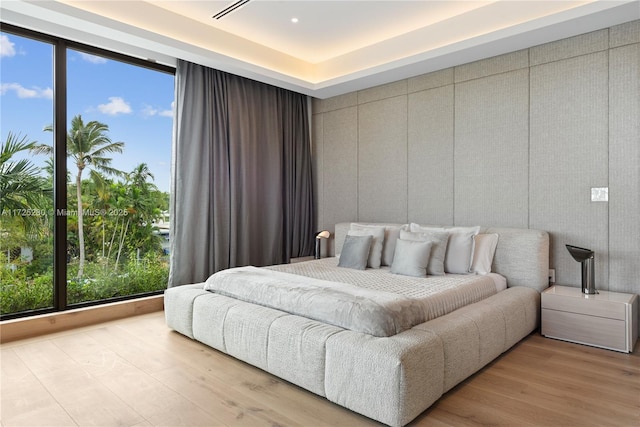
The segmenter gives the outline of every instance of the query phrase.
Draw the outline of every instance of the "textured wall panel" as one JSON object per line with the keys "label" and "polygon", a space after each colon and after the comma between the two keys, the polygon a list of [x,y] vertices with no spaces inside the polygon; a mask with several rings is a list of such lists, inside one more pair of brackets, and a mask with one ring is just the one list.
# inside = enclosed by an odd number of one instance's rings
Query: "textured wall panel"
{"label": "textured wall panel", "polygon": [[609,179],[609,252],[610,272],[609,276],[610,290],[624,292],[640,293],[640,43],[610,50],[609,108],[609,117],[609,160],[610,164]]}
{"label": "textured wall panel", "polygon": [[357,105],[357,92],[353,92],[345,94],[325,99],[320,99],[314,98],[312,106],[313,109],[313,113],[321,113],[325,112],[332,111]]}
{"label": "textured wall panel", "polygon": [[455,83],[485,77],[496,74],[522,69],[529,67],[529,55],[528,50],[522,50],[470,63],[455,67]]}
{"label": "textured wall panel", "polygon": [[358,103],[361,104],[398,96],[407,94],[407,80],[400,80],[400,81],[378,86],[369,89],[358,91]]}
{"label": "textured wall panel", "polygon": [[454,146],[455,172],[454,202],[455,210],[454,218],[455,224],[465,225],[478,224],[490,226],[528,227],[528,203],[529,71],[525,69],[479,79],[456,85],[455,94],[455,142]]}
{"label": "textured wall panel", "polygon": [[448,68],[443,70],[433,72],[410,78],[407,81],[407,89],[409,93],[440,87],[453,84],[453,80],[454,68]]}
{"label": "textured wall panel", "polygon": [[609,48],[608,35],[608,29],[605,29],[561,40],[530,48],[530,65],[533,66],[596,52],[605,50]]}
{"label": "textured wall panel", "polygon": [[580,265],[571,258],[564,246],[568,244],[589,248],[596,252],[596,286],[601,289],[608,289],[608,203],[590,201],[590,187],[608,187],[608,52],[600,52],[531,68],[531,106],[530,227],[550,231],[552,238],[552,258],[558,284],[580,285]]}
{"label": "textured wall panel", "polygon": [[324,174],[323,178],[324,184],[322,213],[323,223],[321,228],[332,230],[335,223],[357,220],[358,180],[357,106],[325,113],[323,127],[324,138],[323,145],[324,167]]}
{"label": "textured wall panel", "polygon": [[358,184],[359,221],[407,222],[407,95],[359,105],[358,118],[359,140],[358,152],[359,158]]}
{"label": "textured wall panel", "polygon": [[453,107],[454,95],[453,85],[409,94],[408,108],[408,221],[426,224],[453,224]]}
{"label": "textured wall panel", "polygon": [[640,43],[640,20],[636,20],[615,26],[610,28],[610,32],[609,36],[610,40],[610,47],[617,47],[629,44]]}

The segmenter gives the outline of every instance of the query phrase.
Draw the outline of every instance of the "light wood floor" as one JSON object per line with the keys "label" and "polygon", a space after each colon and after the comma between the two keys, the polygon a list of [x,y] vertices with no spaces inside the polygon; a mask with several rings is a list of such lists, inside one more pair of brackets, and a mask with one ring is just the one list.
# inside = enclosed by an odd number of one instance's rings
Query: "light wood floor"
{"label": "light wood floor", "polygon": [[[0,345],[1,376],[0,381],[1,407],[0,421],[3,426],[368,426],[381,425],[331,403],[315,395],[167,329],[162,311],[79,329]],[[410,425],[419,426],[640,426],[640,349],[630,355],[547,339],[533,333],[507,353],[445,395]]]}

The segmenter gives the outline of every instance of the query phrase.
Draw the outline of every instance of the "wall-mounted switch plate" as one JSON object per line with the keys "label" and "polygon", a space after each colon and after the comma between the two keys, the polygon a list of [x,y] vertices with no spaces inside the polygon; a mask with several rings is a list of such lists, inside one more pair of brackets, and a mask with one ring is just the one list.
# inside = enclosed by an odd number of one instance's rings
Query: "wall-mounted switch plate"
{"label": "wall-mounted switch plate", "polygon": [[608,187],[603,187],[601,188],[591,188],[591,201],[594,202],[607,202],[608,200]]}

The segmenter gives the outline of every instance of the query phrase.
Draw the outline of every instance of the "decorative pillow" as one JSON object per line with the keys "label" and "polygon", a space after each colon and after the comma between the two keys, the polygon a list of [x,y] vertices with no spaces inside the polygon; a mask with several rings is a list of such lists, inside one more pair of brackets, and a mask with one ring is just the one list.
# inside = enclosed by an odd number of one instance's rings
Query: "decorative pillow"
{"label": "decorative pillow", "polygon": [[449,233],[445,231],[434,231],[412,232],[401,230],[400,233],[400,239],[405,240],[411,240],[428,241],[432,242],[431,252],[427,270],[427,275],[445,275],[445,270],[444,265]]}
{"label": "decorative pillow", "polygon": [[372,241],[368,259],[367,266],[373,268],[378,269],[381,265],[382,251],[384,242],[385,228],[382,226],[377,226],[360,230],[358,229],[350,229],[346,235],[359,236],[372,236],[373,240]]}
{"label": "decorative pillow", "polygon": [[493,260],[499,237],[499,234],[478,234],[474,236],[474,248],[473,259],[470,272],[483,275],[491,273],[491,269]]}
{"label": "decorative pillow", "polygon": [[367,262],[373,238],[371,235],[359,236],[347,235],[340,255],[338,266],[341,267],[356,269],[361,270],[366,270]]}
{"label": "decorative pillow", "polygon": [[425,277],[427,273],[427,267],[429,260],[432,242],[412,240],[407,240],[397,239],[394,258],[391,268],[391,273],[409,276],[420,277]]}
{"label": "decorative pillow", "polygon": [[473,257],[473,253],[474,241],[473,237],[479,233],[480,226],[474,227],[446,227],[445,230],[450,232],[449,242],[445,259],[445,272],[459,274],[469,274]]}
{"label": "decorative pillow", "polygon": [[446,231],[450,233],[449,239],[446,252],[444,267],[445,273],[460,274],[467,274],[471,273],[471,264],[473,257],[473,248],[474,242],[473,237],[479,233],[480,226],[468,227],[445,227],[441,228],[431,227],[422,227],[417,224],[412,223],[410,227],[412,232],[429,231]]}
{"label": "decorative pillow", "polygon": [[391,266],[393,262],[396,242],[399,237],[400,231],[402,229],[408,229],[409,225],[397,226],[388,225],[382,226],[356,223],[352,223],[349,230],[361,230],[376,229],[381,227],[384,228],[384,239],[382,251],[381,262],[381,266]]}

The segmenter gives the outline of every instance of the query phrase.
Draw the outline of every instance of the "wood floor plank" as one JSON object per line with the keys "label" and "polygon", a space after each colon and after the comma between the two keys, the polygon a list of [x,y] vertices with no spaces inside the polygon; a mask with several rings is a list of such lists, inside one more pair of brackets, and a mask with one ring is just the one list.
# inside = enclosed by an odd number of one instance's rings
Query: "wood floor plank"
{"label": "wood floor plank", "polygon": [[0,417],[3,426],[24,426],[37,425],[44,421],[51,426],[77,426],[73,420],[55,399],[44,387],[18,356],[13,349],[0,349],[1,370]]}
{"label": "wood floor plank", "polygon": [[[635,426],[640,424],[640,393],[635,393],[640,382],[635,374],[638,367],[636,353],[630,355],[550,340],[534,334],[444,396],[431,408],[414,421],[415,425],[426,426],[434,416],[452,425],[525,425],[535,419],[534,425]],[[597,368],[589,370],[590,374],[585,377],[582,371],[594,365],[588,363],[596,363]],[[600,386],[598,372],[602,372],[606,392]],[[556,368],[550,369],[555,358],[562,360]],[[617,383],[608,383],[608,376],[616,377]],[[505,406],[487,405],[494,400]],[[496,394],[488,401],[483,401],[489,394]]]}
{"label": "wood floor plank", "polygon": [[193,367],[182,366],[155,374],[154,377],[195,404],[212,412],[223,419],[227,425],[248,427],[255,426],[289,425],[294,426],[300,425],[280,412],[264,406],[241,394],[224,382],[214,380],[202,374],[201,370]]}
{"label": "wood floor plank", "polygon": [[41,342],[13,348],[14,350],[40,381],[78,425],[87,426],[123,425],[128,426],[145,420],[137,413],[125,402],[106,388],[94,377],[89,374],[77,363],[70,358],[50,341],[46,340]]}
{"label": "wood floor plank", "polygon": [[[213,381],[214,388],[210,386],[211,380],[201,371],[208,366],[217,364],[209,359],[210,356],[218,357],[221,362],[229,361],[228,357],[183,336],[176,334],[165,328],[158,333],[158,327],[150,328],[144,320],[133,325],[124,325],[120,328],[109,328],[90,331],[90,335],[116,349],[118,353],[134,365],[146,371],[165,386],[180,394],[227,424],[253,426],[281,424],[286,425],[295,425],[292,420],[259,404],[236,392],[221,381]],[[151,359],[151,367],[149,367],[147,358]]]}
{"label": "wood floor plank", "polygon": [[86,333],[82,333],[72,337],[68,336],[54,339],[54,343],[101,383],[117,396],[129,404],[131,408],[153,425],[180,426],[204,426],[225,425],[221,420],[206,412],[179,394],[168,388],[152,377],[135,367]]}
{"label": "wood floor plank", "polygon": [[[558,398],[580,395],[582,399],[596,406],[600,405],[602,401],[602,389],[608,389],[608,405],[628,405],[637,407],[640,403],[640,371],[635,368],[624,367],[631,356],[623,356],[619,365],[603,364],[592,361],[585,363],[579,357],[572,358],[563,353],[555,353],[541,369],[529,369],[522,356],[511,353],[502,359],[500,364],[493,369],[493,374],[508,377],[522,377],[527,378],[529,384],[543,383],[549,393],[559,394]],[[611,355],[605,353],[601,355],[605,359]],[[529,351],[525,345],[522,350]],[[619,387],[622,381],[625,387]],[[598,387],[592,386],[598,383]]]}

